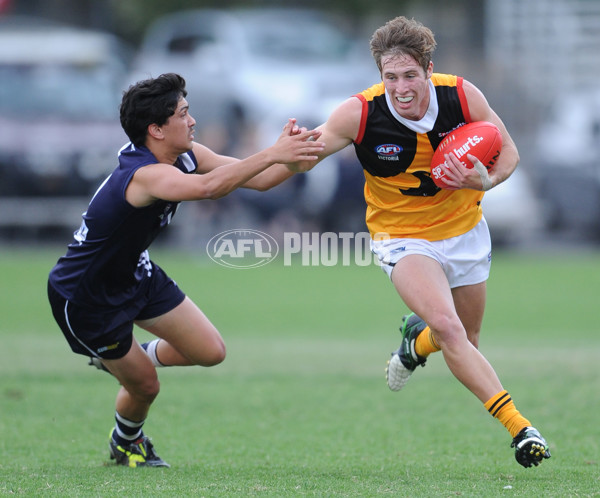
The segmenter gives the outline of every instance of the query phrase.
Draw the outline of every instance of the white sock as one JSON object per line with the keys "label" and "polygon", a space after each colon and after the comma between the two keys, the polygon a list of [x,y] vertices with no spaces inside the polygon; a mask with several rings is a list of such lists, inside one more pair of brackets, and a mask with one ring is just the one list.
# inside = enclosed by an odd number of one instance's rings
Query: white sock
{"label": "white sock", "polygon": [[143,345],[146,352],[155,367],[163,367],[166,366],[158,360],[156,351],[157,349],[157,345],[160,339],[155,339]]}

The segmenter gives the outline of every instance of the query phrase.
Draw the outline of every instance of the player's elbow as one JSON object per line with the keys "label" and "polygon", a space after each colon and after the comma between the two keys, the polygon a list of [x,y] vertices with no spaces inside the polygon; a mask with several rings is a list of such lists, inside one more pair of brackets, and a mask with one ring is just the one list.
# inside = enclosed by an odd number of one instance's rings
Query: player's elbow
{"label": "player's elbow", "polygon": [[216,200],[221,198],[225,196],[229,193],[221,190],[217,190],[213,191],[208,191],[205,196],[204,199],[212,200]]}
{"label": "player's elbow", "polygon": [[303,162],[299,162],[291,164],[287,164],[288,169],[292,172],[295,173],[303,173],[307,172],[313,168],[317,163],[317,161],[301,161]]}
{"label": "player's elbow", "polygon": [[519,164],[520,160],[520,156],[517,148],[514,142],[510,141],[504,146],[501,152],[501,157],[506,155],[509,159],[514,168]]}
{"label": "player's elbow", "polygon": [[209,200],[216,200],[228,195],[236,187],[227,183],[210,181],[202,184],[199,189],[197,198],[200,200],[204,199]]}
{"label": "player's elbow", "polygon": [[277,184],[273,183],[269,184],[265,183],[257,182],[259,183],[255,183],[250,187],[254,190],[261,192],[265,192],[273,188]]}

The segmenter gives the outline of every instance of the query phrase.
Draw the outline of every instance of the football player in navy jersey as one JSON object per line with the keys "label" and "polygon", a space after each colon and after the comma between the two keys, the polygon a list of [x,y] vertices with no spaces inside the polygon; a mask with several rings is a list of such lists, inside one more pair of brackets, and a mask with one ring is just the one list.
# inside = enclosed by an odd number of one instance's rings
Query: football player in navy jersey
{"label": "football player in navy jersey", "polygon": [[[505,126],[479,89],[458,75],[434,73],[432,56],[437,43],[431,30],[415,20],[399,16],[377,29],[371,38],[370,47],[382,80],[342,102],[319,128],[326,146],[318,155],[320,160],[352,144],[364,171],[365,179],[366,222],[372,237],[371,247],[405,305],[413,312],[403,319],[401,345],[392,355],[387,370],[387,384],[393,392],[402,389],[418,365],[424,365],[429,354],[441,350],[450,372],[479,399],[490,414],[501,422],[511,435],[517,461],[525,467],[536,466],[551,455],[548,446],[541,435],[519,411],[490,364],[477,348],[486,300],[486,285],[491,263],[491,238],[480,204],[485,192],[507,179],[515,169],[519,160],[518,151]],[[460,162],[454,154],[446,154],[447,187],[441,190],[431,179],[430,166],[434,151],[446,135],[458,127],[474,121],[490,121],[501,130],[503,144],[498,161],[490,172],[472,155],[467,156],[472,163],[471,169]],[[308,161],[290,166],[295,171],[307,171],[319,161]]]}
{"label": "football player in navy jersey", "polygon": [[[121,124],[131,142],[119,150],[117,167],[98,189],[84,214],[82,223],[67,251],[49,273],[48,293],[54,316],[73,351],[91,358],[91,363],[115,376],[121,384],[116,400],[115,427],[110,431],[109,442],[110,455],[119,465],[169,467],[156,453],[142,429],[152,403],[159,391],[157,366],[216,365],[224,360],[226,351],[222,337],[206,316],[149,257],[147,249],[158,234],[171,220],[179,202],[203,199],[217,199],[240,187],[264,190],[280,183],[293,174],[283,164],[304,160],[315,160],[324,146],[319,140],[321,132],[299,128],[291,118],[275,144],[243,160],[219,155],[193,140],[195,121],[189,112],[184,79],[178,75],[171,73],[137,83],[124,92],[120,109]],[[134,323],[158,337],[140,346],[133,336]]]}

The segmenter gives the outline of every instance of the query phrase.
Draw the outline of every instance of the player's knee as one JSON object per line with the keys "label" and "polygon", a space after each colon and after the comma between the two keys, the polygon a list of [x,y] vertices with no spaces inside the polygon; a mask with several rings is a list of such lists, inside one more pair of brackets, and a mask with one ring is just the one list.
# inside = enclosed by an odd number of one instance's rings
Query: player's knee
{"label": "player's knee", "polygon": [[[208,367],[217,365],[224,361],[226,354],[226,346],[220,336],[214,338],[209,342],[204,342],[192,356],[190,359],[196,365]],[[190,355],[189,351],[187,355]]]}
{"label": "player's knee", "polygon": [[478,349],[480,333],[480,329],[476,329],[478,330],[467,330],[467,336],[469,340],[474,347]]}
{"label": "player's knee", "polygon": [[148,404],[152,403],[159,393],[160,389],[160,382],[156,379],[149,379],[141,383],[137,383],[133,385],[126,386],[126,388],[133,397],[138,399],[141,402]]}
{"label": "player's knee", "polygon": [[226,354],[226,347],[223,341],[219,339],[215,341],[211,346],[205,357],[206,366],[213,366],[219,364],[225,360]]}
{"label": "player's knee", "polygon": [[435,339],[442,348],[456,343],[465,337],[465,330],[458,316],[441,312],[439,312],[428,318],[427,323],[433,331]]}
{"label": "player's knee", "polygon": [[143,388],[143,394],[148,400],[152,401],[156,398],[159,393],[160,389],[160,383],[157,378],[155,381],[147,383]]}

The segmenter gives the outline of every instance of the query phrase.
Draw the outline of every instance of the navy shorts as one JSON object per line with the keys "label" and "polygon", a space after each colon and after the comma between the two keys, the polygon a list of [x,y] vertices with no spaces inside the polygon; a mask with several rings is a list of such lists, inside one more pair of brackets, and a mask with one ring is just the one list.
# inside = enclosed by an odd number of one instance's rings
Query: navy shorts
{"label": "navy shorts", "polygon": [[73,303],[62,296],[49,284],[48,295],[53,314],[71,348],[75,353],[107,359],[117,359],[126,355],[132,346],[134,321],[154,318],[171,311],[185,299],[185,295],[171,278],[157,265],[153,264],[152,275],[136,299],[129,301],[125,306],[117,308],[104,308],[83,306]]}

